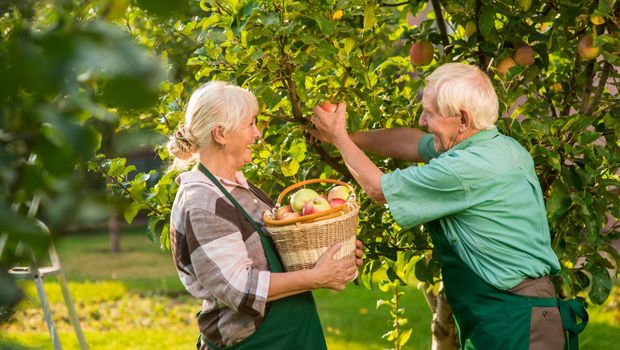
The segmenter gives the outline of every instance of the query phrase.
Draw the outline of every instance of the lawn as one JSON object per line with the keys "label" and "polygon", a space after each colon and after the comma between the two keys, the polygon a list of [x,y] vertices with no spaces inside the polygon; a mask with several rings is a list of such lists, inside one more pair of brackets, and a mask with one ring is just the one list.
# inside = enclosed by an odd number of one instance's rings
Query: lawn
{"label": "lawn", "polygon": [[[101,234],[67,236],[57,243],[59,253],[90,349],[191,349],[197,335],[194,316],[201,303],[187,295],[178,280],[169,253],[160,251],[158,245],[150,243],[142,231],[123,232],[121,254],[116,255],[108,253],[108,236]],[[390,344],[381,337],[390,327],[388,309],[376,307],[377,300],[391,298],[389,294],[376,290],[369,290],[350,284],[344,292],[321,290],[315,293],[329,348],[335,350],[391,348]],[[0,349],[52,349],[36,296],[34,284],[23,283],[29,297],[23,302],[9,323],[0,326]],[[616,300],[603,307],[590,307],[591,322],[580,339],[581,349],[612,349],[620,342],[620,314]],[[407,287],[402,303],[409,321],[405,326],[413,328],[412,336],[405,349],[430,349],[430,325],[431,315],[421,293],[413,287]],[[64,349],[78,349],[59,290],[53,277],[45,283]]]}

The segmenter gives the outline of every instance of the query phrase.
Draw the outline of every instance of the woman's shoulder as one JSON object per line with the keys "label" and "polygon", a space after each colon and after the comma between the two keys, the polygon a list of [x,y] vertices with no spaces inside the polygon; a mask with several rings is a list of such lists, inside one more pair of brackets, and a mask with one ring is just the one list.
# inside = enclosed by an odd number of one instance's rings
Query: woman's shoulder
{"label": "woman's shoulder", "polygon": [[177,176],[176,181],[179,186],[177,196],[183,196],[186,201],[191,202],[197,201],[201,202],[207,199],[214,200],[222,196],[220,191],[216,187],[206,176],[199,171],[195,170],[191,170],[180,174]]}

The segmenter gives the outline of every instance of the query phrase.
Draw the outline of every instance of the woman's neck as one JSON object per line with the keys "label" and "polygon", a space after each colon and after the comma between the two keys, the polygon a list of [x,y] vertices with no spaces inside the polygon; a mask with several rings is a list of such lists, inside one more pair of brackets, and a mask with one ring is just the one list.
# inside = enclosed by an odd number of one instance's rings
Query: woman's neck
{"label": "woman's neck", "polygon": [[233,163],[229,161],[224,153],[220,151],[208,151],[199,154],[199,160],[211,173],[217,177],[232,181],[236,181],[235,173],[240,169],[238,169],[231,164]]}

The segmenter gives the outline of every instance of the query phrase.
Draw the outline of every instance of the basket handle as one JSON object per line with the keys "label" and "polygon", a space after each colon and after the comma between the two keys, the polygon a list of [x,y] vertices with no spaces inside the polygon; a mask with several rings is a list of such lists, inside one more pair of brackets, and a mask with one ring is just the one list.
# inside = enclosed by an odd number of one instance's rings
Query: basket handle
{"label": "basket handle", "polygon": [[338,180],[332,179],[308,179],[310,180],[305,180],[298,183],[292,185],[283,190],[280,194],[277,199],[277,204],[281,204],[284,197],[287,194],[291,191],[298,188],[308,184],[319,183],[332,183],[347,186],[353,193],[354,191],[353,187],[349,184]]}

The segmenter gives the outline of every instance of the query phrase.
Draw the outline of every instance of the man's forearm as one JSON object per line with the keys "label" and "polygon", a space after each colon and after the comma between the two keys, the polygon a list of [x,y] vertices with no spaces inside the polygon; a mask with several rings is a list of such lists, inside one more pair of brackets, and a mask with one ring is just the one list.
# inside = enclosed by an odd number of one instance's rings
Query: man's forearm
{"label": "man's forearm", "polygon": [[374,200],[381,203],[386,202],[381,188],[381,176],[384,174],[353,141],[350,137],[342,137],[335,145],[339,150],[346,165],[355,179],[366,193]]}
{"label": "man's forearm", "polygon": [[350,135],[353,142],[361,149],[366,152],[385,157],[413,162],[419,162],[423,161],[418,154],[418,145],[420,140],[425,134],[423,130],[412,128],[393,128],[389,129],[380,129],[368,131],[361,131]]}

